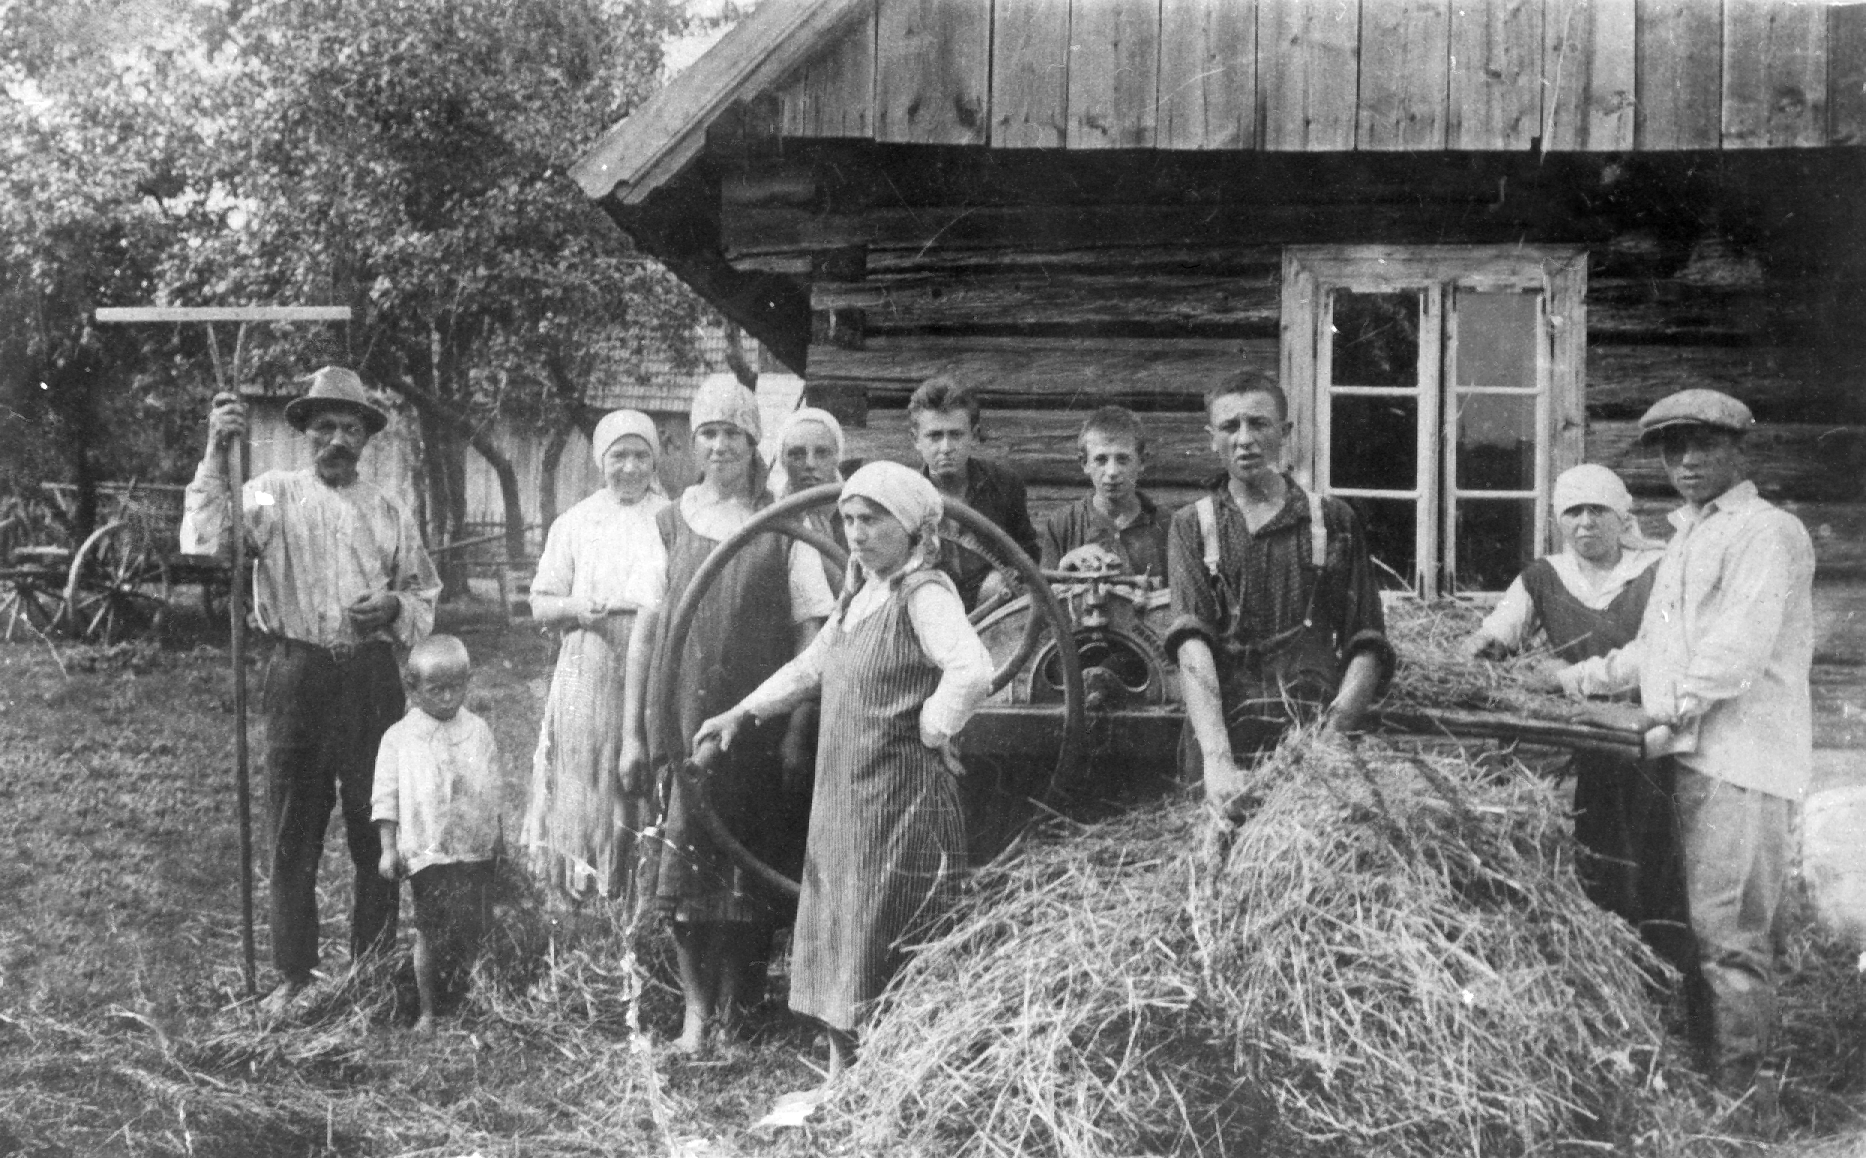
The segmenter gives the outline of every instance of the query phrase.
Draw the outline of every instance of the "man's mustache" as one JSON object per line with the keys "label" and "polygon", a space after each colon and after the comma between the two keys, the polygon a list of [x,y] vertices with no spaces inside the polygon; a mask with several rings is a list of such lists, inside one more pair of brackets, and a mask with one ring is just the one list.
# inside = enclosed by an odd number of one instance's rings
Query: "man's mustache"
{"label": "man's mustache", "polygon": [[357,454],[347,447],[340,445],[332,445],[327,447],[317,455],[319,461],[345,459],[353,461],[357,458]]}

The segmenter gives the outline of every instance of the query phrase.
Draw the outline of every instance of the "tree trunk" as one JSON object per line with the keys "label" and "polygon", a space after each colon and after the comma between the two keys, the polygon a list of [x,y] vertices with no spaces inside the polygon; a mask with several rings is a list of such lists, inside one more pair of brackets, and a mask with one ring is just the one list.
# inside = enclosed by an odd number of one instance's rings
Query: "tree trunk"
{"label": "tree trunk", "polygon": [[540,526],[547,532],[557,517],[557,471],[571,432],[577,428],[571,421],[560,421],[554,427],[543,449],[539,485]]}
{"label": "tree trunk", "polygon": [[724,334],[726,345],[725,355],[728,367],[747,389],[756,390],[758,376],[756,370],[752,368],[744,348],[742,329],[735,323],[727,320],[724,324]]}
{"label": "tree trunk", "polygon": [[[463,411],[404,378],[397,386],[398,391],[413,404],[425,419],[430,419],[442,427],[447,441],[462,440],[480,454],[494,472],[500,486],[505,526],[505,546],[510,557],[516,560],[525,557],[525,522],[516,469],[488,432]],[[460,494],[450,497],[450,509],[459,512],[459,521],[463,523],[465,508],[463,464],[457,476],[461,479]]]}

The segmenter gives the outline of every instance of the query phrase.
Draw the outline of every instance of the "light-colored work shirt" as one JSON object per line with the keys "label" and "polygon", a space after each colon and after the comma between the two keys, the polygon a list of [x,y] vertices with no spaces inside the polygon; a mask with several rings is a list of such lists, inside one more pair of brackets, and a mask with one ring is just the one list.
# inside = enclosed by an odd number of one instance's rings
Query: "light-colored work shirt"
{"label": "light-colored work shirt", "polygon": [[[956,735],[989,693],[994,672],[990,655],[972,627],[957,593],[943,583],[925,582],[908,594],[907,614],[920,646],[943,675],[920,711],[921,741],[935,747]],[[788,711],[819,690],[835,622],[829,623],[804,651],[776,672],[745,699],[745,708],[762,720]],[[841,622],[850,629],[885,607],[892,593],[888,579],[870,576],[852,599]]]}
{"label": "light-colored work shirt", "polygon": [[1669,516],[1677,531],[1660,563],[1637,638],[1629,646],[1564,670],[1561,682],[1570,695],[1607,694],[1637,686],[1645,712],[1658,718],[1684,717],[1667,752],[1695,771],[1748,789],[1797,800],[1805,793],[1812,767],[1812,716],[1809,678],[1813,647],[1812,588],[1814,557],[1811,539],[1799,519],[1761,498],[1752,482],[1743,482],[1701,507],[1684,506]]}
{"label": "light-colored work shirt", "polygon": [[[788,555],[788,586],[792,623],[826,619],[834,611],[836,599],[828,580],[820,554],[808,544],[793,539]],[[736,497],[718,498],[705,487],[696,484],[684,491],[679,501],[681,516],[693,531],[706,538],[723,541],[743,527],[757,512],[748,501]],[[662,583],[664,593],[666,580],[663,566]]]}
{"label": "light-colored work shirt", "polygon": [[[1613,568],[1603,571],[1585,564],[1569,548],[1548,557],[1548,561],[1566,590],[1580,603],[1594,611],[1605,611],[1625,588],[1663,556],[1665,549],[1656,546],[1648,549],[1624,549],[1618,562]],[[1522,579],[1518,575],[1479,628],[1479,634],[1514,652],[1523,650],[1540,626],[1535,607]]]}
{"label": "light-colored work shirt", "polygon": [[552,524],[530,588],[532,594],[586,599],[615,611],[645,611],[658,605],[666,591],[667,554],[655,522],[657,513],[669,504],[665,497],[651,493],[631,505],[621,502],[605,487],[576,504]]}
{"label": "light-colored work shirt", "polygon": [[501,838],[499,762],[494,736],[485,721],[464,707],[448,721],[437,720],[418,707],[413,707],[384,733],[378,749],[372,791],[371,820],[397,823],[397,850],[410,874],[435,864],[493,860]]}
{"label": "light-colored work shirt", "polygon": [[[337,489],[326,484],[310,469],[269,471],[245,483],[242,506],[248,541],[255,560],[253,609],[262,631],[320,646],[349,645],[368,639],[390,640],[409,646],[430,634],[441,585],[414,522],[391,498],[365,479]],[[228,481],[225,474],[203,462],[185,493],[179,548],[185,554],[219,554],[228,546]],[[395,596],[400,606],[395,620],[364,637],[358,637],[345,610],[359,598],[385,592]]]}

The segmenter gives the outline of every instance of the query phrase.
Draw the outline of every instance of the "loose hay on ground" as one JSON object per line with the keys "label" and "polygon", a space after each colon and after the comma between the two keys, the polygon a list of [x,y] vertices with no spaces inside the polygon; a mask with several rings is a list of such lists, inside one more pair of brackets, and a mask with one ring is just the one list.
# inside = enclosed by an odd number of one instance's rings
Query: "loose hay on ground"
{"label": "loose hay on ground", "polygon": [[1499,778],[1457,758],[1417,756],[1372,740],[1355,747],[1296,737],[1255,775],[1257,807],[1240,828],[1226,832],[1189,804],[1059,834],[989,874],[953,929],[912,961],[840,1099],[831,1126],[863,1152],[1096,1155],[1226,1153],[1524,1154],[1566,1141],[1623,1142],[1680,1117],[1676,1091],[1691,1080],[1670,1066],[1648,985],[1662,968],[1625,926],[1591,907],[1578,887],[1559,799],[1534,777]]}

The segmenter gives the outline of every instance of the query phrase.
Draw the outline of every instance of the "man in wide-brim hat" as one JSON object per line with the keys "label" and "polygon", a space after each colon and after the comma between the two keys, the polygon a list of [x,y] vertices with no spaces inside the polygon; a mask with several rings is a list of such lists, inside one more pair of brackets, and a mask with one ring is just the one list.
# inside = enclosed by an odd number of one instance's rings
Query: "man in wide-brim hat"
{"label": "man in wide-brim hat", "polygon": [[[287,404],[286,417],[308,442],[313,464],[309,469],[269,471],[246,483],[242,494],[243,525],[255,561],[253,617],[270,642],[263,703],[272,830],[271,939],[280,984],[268,1002],[276,1010],[304,989],[318,960],[317,869],[332,806],[340,805],[356,877],[351,942],[352,957],[394,944],[398,886],[378,877],[379,843],[369,807],[379,737],[405,710],[396,654],[429,634],[441,585],[411,516],[357,471],[363,448],[389,421],[353,371],[332,365],[315,372],[308,392]],[[215,555],[227,546],[230,504],[225,451],[247,429],[246,407],[235,395],[219,394],[212,403],[207,449],[186,494],[181,551]]]}
{"label": "man in wide-brim hat", "polygon": [[1738,1094],[1755,1087],[1759,1106],[1772,1103],[1775,1084],[1767,1063],[1773,1034],[1778,916],[1793,859],[1793,816],[1810,780],[1812,760],[1811,669],[1813,551],[1810,536],[1798,518],[1763,499],[1749,478],[1743,446],[1754,420],[1743,402],[1716,391],[1692,388],[1657,401],[1640,420],[1641,442],[1658,450],[1669,479],[1686,504],[1669,515],[1676,531],[1657,569],[1638,635],[1627,647],[1564,670],[1560,680],[1570,694],[1595,694],[1637,687],[1649,726],[1647,749],[1671,760],[1687,897],[1705,1000],[1696,1011],[1719,1084]]}

